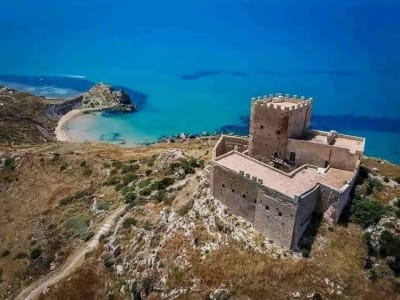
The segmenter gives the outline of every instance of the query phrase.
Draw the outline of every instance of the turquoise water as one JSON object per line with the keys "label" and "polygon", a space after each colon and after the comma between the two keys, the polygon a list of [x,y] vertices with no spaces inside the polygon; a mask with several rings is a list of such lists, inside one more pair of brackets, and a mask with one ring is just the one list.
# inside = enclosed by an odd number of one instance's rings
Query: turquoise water
{"label": "turquoise water", "polygon": [[52,1],[3,0],[0,12],[0,75],[0,82],[50,97],[71,97],[87,89],[93,82],[102,81],[129,89],[134,102],[138,104],[140,111],[132,114],[96,114],[80,117],[70,124],[70,134],[82,140],[99,140],[118,142],[122,139],[130,143],[153,141],[165,135],[222,131],[245,133],[251,97],[277,92],[309,96],[315,98],[312,125],[324,129],[334,128],[348,134],[359,134],[367,137],[366,154],[400,162],[400,56],[400,3],[396,1],[353,0],[349,1],[257,1],[210,0],[198,1],[134,1],[74,0],[66,2]]}

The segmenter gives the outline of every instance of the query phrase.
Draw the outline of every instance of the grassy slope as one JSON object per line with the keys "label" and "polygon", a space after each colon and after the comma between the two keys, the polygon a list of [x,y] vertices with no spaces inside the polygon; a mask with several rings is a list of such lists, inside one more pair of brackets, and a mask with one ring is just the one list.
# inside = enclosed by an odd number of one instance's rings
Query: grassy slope
{"label": "grassy slope", "polygon": [[37,143],[41,143],[54,140],[54,135],[53,131],[56,125],[56,122],[49,119],[43,114],[46,108],[46,102],[43,97],[38,97],[28,94],[7,89],[3,89],[0,87],[0,141],[12,143],[23,143],[28,144]]}

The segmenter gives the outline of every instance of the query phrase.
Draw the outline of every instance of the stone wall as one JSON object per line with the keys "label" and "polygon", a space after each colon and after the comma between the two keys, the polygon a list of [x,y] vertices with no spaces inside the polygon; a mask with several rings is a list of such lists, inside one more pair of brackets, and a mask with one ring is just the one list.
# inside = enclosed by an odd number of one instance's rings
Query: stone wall
{"label": "stone wall", "polygon": [[297,211],[296,222],[294,232],[293,243],[293,247],[296,248],[303,234],[307,228],[311,220],[313,214],[320,200],[320,184],[315,185],[310,191],[302,195],[297,199],[298,203],[298,207]]}
{"label": "stone wall", "polygon": [[285,155],[288,136],[288,125],[289,117],[288,112],[280,109],[276,109],[270,106],[269,103],[259,102],[257,101],[252,103],[252,109],[250,127],[250,140],[249,155],[261,161],[266,162],[276,153],[279,157]]}
{"label": "stone wall", "polygon": [[279,192],[257,183],[257,182],[242,175],[219,165],[213,162],[211,169],[211,191],[213,196],[229,207],[232,212],[243,217],[254,224],[255,229],[266,236],[284,247],[291,248],[296,215],[297,204],[293,199]]}
{"label": "stone wall", "polygon": [[231,170],[223,167],[213,162],[211,169],[211,191],[213,196],[222,202],[232,210],[232,212],[243,217],[247,220],[253,223],[255,211],[257,190],[257,182],[248,179],[242,176],[242,175]]}
{"label": "stone wall", "polygon": [[304,135],[304,131],[309,128],[311,115],[311,107],[312,109],[311,103],[307,103],[307,104],[301,106],[295,110],[291,110],[290,109],[289,114],[288,137],[299,138],[303,136]]}
{"label": "stone wall", "polygon": [[353,176],[349,182],[340,190],[339,194],[339,198],[336,206],[336,210],[335,223],[337,223],[342,213],[344,208],[348,205],[351,199],[351,194],[355,184],[358,174],[359,168],[359,164],[360,162],[358,160],[357,166],[357,170],[355,171]]}
{"label": "stone wall", "polygon": [[358,160],[359,160],[361,153],[357,152],[352,153],[349,149],[341,148],[326,144],[322,144],[303,140],[289,139],[288,143],[286,159],[289,159],[290,152],[296,153],[296,165],[311,164],[320,167],[326,167],[328,165],[335,168],[351,171],[355,169]]}
{"label": "stone wall", "polygon": [[242,153],[248,149],[249,141],[248,139],[242,137],[222,135],[219,139],[215,146],[214,145],[212,156],[213,159],[230,151],[235,150]]}
{"label": "stone wall", "polygon": [[294,200],[280,193],[263,186],[259,186],[257,196],[257,203],[254,222],[255,229],[257,230],[266,236],[271,240],[277,242],[282,246],[290,249],[292,246],[292,239],[294,226],[295,222],[297,205],[295,204]]}

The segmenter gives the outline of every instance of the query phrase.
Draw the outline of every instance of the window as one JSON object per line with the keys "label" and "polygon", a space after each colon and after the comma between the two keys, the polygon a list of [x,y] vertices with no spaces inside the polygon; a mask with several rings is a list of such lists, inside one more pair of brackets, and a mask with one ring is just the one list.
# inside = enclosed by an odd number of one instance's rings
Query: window
{"label": "window", "polygon": [[256,198],[255,200],[254,198],[254,204],[258,203],[257,202]]}
{"label": "window", "polygon": [[276,134],[279,135],[280,135],[281,131],[280,133],[280,130],[276,130]]}
{"label": "window", "polygon": [[294,152],[290,152],[289,156],[289,160],[294,162],[296,158],[296,153]]}
{"label": "window", "polygon": [[233,188],[232,190],[233,194],[235,191]]}
{"label": "window", "polygon": [[242,194],[242,197],[245,198],[246,198],[246,194]]}
{"label": "window", "polygon": [[280,212],[277,213],[279,214],[277,215],[282,216],[282,213]]}
{"label": "window", "polygon": [[225,186],[225,184],[222,184],[223,189]]}
{"label": "window", "polygon": [[278,152],[274,152],[274,156],[273,154],[274,158],[278,158],[279,156]]}
{"label": "window", "polygon": [[264,125],[260,125],[260,129],[263,129],[264,127]]}
{"label": "window", "polygon": [[269,210],[269,206],[267,204],[265,207],[266,210]]}

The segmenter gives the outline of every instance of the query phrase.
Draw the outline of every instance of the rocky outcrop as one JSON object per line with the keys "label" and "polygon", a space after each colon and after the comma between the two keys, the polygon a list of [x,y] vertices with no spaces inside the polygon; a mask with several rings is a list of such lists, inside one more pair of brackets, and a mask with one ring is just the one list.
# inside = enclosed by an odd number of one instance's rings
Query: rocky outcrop
{"label": "rocky outcrop", "polygon": [[134,110],[137,108],[133,105],[132,105],[130,97],[122,90],[114,90],[111,86],[99,83],[92,88],[81,96],[81,104],[83,108],[115,109],[130,110]]}

